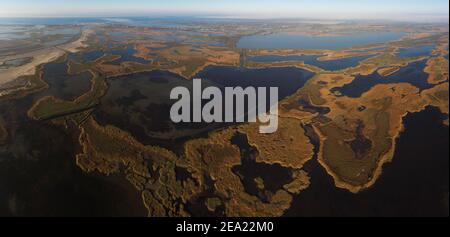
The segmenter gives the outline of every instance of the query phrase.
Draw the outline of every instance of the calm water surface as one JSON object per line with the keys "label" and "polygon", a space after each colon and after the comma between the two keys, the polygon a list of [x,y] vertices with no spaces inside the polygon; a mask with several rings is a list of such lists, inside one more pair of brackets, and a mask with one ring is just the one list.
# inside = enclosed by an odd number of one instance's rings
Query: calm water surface
{"label": "calm water surface", "polygon": [[417,87],[421,90],[429,89],[434,86],[428,83],[428,74],[423,71],[426,66],[427,59],[422,61],[414,62],[405,67],[403,67],[399,70],[391,75],[385,77],[381,76],[376,72],[367,76],[363,75],[358,75],[352,82],[341,87],[331,89],[332,92],[340,92],[342,95],[354,98],[359,97],[365,92],[369,91],[373,86],[380,84],[402,83],[405,82]]}
{"label": "calm water surface", "polygon": [[419,57],[424,56],[430,56],[430,55],[432,51],[435,47],[434,45],[427,45],[423,46],[419,46],[410,48],[400,48],[397,54],[395,55],[401,58]]}
{"label": "calm water surface", "polygon": [[318,59],[324,55],[292,55],[288,56],[266,55],[263,56],[256,56],[247,58],[249,61],[260,62],[266,62],[289,61],[301,61],[307,64],[311,65],[316,66],[325,70],[331,71],[335,71],[345,69],[351,67],[357,66],[360,62],[366,60],[374,55],[370,55],[351,57],[334,60],[328,60],[324,61]]}
{"label": "calm water surface", "polygon": [[289,33],[278,33],[266,35],[259,35],[247,36],[240,39],[237,45],[238,48],[269,48],[273,49],[280,48],[292,48],[315,49],[327,49],[332,50],[355,47],[365,45],[382,43],[401,39],[402,37],[406,36],[406,33],[398,32],[358,32],[356,33],[350,33],[338,36],[312,36]]}

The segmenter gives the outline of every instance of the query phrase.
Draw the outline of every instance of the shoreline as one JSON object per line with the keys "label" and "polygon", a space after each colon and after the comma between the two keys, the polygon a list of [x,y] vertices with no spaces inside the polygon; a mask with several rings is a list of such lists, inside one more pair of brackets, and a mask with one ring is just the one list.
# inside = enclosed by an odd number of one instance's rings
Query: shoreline
{"label": "shoreline", "polygon": [[[63,45],[35,51],[31,52],[21,55],[16,55],[13,57],[11,59],[16,58],[30,57],[33,59],[29,63],[16,67],[9,68],[4,70],[0,70],[0,86],[15,80],[20,77],[25,76],[30,76],[36,74],[37,68],[41,65],[52,62],[63,56],[68,52],[73,53],[79,52],[80,48],[84,48],[88,46],[85,42],[87,41],[89,35],[93,34],[93,30],[84,30],[78,39]],[[5,60],[11,60],[8,58]]]}
{"label": "shoreline", "polygon": [[404,129],[404,119],[408,114],[420,112],[426,109],[427,106],[422,106],[416,110],[410,111],[405,112],[401,117],[401,126],[398,127],[397,131],[393,131],[396,133],[392,138],[391,148],[385,154],[381,155],[373,172],[371,179],[367,182],[363,184],[356,185],[342,180],[337,173],[333,171],[331,167],[327,164],[323,157],[323,143],[327,138],[321,133],[319,129],[314,126],[313,127],[315,131],[319,136],[321,145],[319,151],[317,155],[318,162],[333,179],[334,183],[337,188],[345,189],[355,194],[356,194],[373,186],[378,180],[382,174],[384,165],[389,163],[393,161],[396,149],[397,141],[400,137]]}

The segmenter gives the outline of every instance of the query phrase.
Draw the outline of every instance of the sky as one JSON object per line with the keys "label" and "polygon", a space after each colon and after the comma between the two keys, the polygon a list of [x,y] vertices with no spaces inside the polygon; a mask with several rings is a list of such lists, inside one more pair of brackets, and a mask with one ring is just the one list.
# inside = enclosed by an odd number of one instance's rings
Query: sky
{"label": "sky", "polygon": [[84,17],[89,16],[93,17],[154,16],[198,16],[248,18],[302,18],[325,19],[383,19],[407,21],[448,21],[449,15],[449,0],[443,0],[69,0],[0,0],[0,17]]}

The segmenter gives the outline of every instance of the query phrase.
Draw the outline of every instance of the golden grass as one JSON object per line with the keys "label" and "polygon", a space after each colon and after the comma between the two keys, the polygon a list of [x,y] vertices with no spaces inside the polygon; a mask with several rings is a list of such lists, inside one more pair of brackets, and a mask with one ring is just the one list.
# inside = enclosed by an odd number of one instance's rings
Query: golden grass
{"label": "golden grass", "polygon": [[449,62],[446,58],[442,57],[432,57],[434,58],[430,58],[427,62],[427,65],[424,71],[429,74],[428,82],[431,84],[438,84],[445,81],[448,81],[449,77]]}

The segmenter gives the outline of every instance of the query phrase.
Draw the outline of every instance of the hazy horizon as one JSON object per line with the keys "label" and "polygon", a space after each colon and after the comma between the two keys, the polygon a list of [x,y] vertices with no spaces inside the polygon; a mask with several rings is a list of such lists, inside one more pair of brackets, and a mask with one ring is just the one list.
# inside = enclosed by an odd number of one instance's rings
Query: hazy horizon
{"label": "hazy horizon", "polygon": [[151,0],[130,0],[126,1],[112,0],[81,0],[68,2],[53,0],[43,0],[39,1],[27,0],[0,0],[1,7],[0,12],[0,17],[124,17],[161,17],[190,16],[220,18],[279,19],[302,19],[347,20],[384,20],[426,22],[449,22],[449,2],[445,0],[429,0],[425,2],[418,0],[398,0],[394,1],[386,0],[371,1],[367,0],[317,0],[313,1],[293,0],[248,0],[244,1],[232,0],[217,0],[213,1],[201,0],[184,1],[180,0],[157,1]]}

